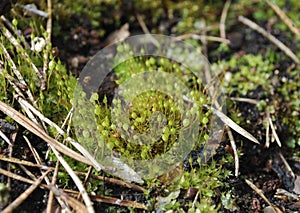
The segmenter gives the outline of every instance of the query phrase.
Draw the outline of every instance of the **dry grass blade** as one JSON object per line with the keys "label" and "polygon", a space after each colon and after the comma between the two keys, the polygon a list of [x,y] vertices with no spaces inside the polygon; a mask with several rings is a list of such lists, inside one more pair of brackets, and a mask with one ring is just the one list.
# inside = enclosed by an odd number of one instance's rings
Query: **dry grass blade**
{"label": "dry grass blade", "polygon": [[60,143],[56,140],[52,138],[43,130],[37,125],[29,119],[22,114],[15,110],[11,107],[4,103],[4,102],[0,101],[0,111],[1,111],[10,117],[18,123],[23,126],[30,131],[44,140],[50,144],[59,151],[66,155],[71,157],[79,161],[89,165],[93,165],[92,164],[89,160],[82,156],[77,153],[66,146]]}
{"label": "dry grass blade", "polygon": [[[51,0],[47,0],[47,8],[48,16],[46,28],[47,35],[46,40],[46,45],[51,44],[52,26],[52,2]],[[43,68],[42,72],[44,79],[47,79],[47,72],[49,60],[49,51],[45,51],[43,57],[44,59],[43,64]],[[43,83],[42,81],[43,85],[41,85],[41,90],[45,90],[46,89],[46,85],[44,80]]]}
{"label": "dry grass blade", "polygon": [[263,120],[265,121],[264,122],[266,126],[266,138],[265,147],[268,148],[269,148],[270,144],[270,123],[268,118],[267,118]]}
{"label": "dry grass blade", "polygon": [[[28,97],[32,103],[36,103],[35,102],[33,95],[29,89],[28,88],[29,88],[26,83],[24,79],[11,57],[3,44],[0,41],[0,45],[3,51],[3,54],[5,58],[11,65],[12,70],[14,74],[15,74],[19,81],[19,83],[23,88],[27,88],[26,92],[26,93],[28,96]],[[21,94],[23,93],[19,92],[17,93],[21,93]],[[11,80],[14,78],[9,79]],[[10,82],[14,83],[13,81]],[[6,31],[8,31],[7,28]]]}
{"label": "dry grass blade", "polygon": [[7,139],[7,137],[1,130],[0,128],[0,136],[4,141],[10,145],[12,145],[12,144],[9,139],[8,137]]}
{"label": "dry grass blade", "polygon": [[[104,177],[105,176],[100,176],[92,174],[91,173],[91,178],[97,180],[104,181],[108,183],[115,184],[120,186],[125,187],[136,190],[137,191],[141,192],[145,192],[148,191],[144,188],[138,185],[133,183],[129,183],[119,179]],[[80,176],[84,176],[87,174],[80,172],[75,172]]]}
{"label": "dry grass blade", "polygon": [[[67,203],[69,204],[69,206],[73,208],[74,212],[81,212],[83,213],[88,212],[87,208],[80,202],[72,197],[65,193],[60,189],[56,188],[53,184],[49,184],[49,188],[53,194],[57,197],[58,197],[63,200]],[[63,211],[65,211],[64,209]]]}
{"label": "dry grass blade", "polygon": [[230,142],[231,146],[233,150],[234,157],[235,163],[235,176],[237,177],[239,173],[239,160],[237,150],[236,144],[232,133],[230,129],[230,128],[227,127],[227,132]]}
{"label": "dry grass blade", "polygon": [[146,206],[144,204],[138,203],[134,201],[127,200],[123,200],[116,198],[105,196],[91,196],[91,199],[94,201],[107,203],[115,205],[123,206],[124,207],[130,207],[138,209],[146,209]]}
{"label": "dry grass blade", "polygon": [[291,168],[287,161],[284,157],[280,151],[279,156],[283,163],[285,168],[288,172],[293,178],[294,180],[296,177],[296,175],[295,174]]}
{"label": "dry grass blade", "polygon": [[26,49],[30,49],[30,47],[28,43],[25,39],[25,38],[22,34],[22,32],[16,29],[14,29],[14,28],[10,21],[5,18],[6,17],[2,15],[1,17],[0,17],[3,22],[15,33],[13,34],[16,34],[18,38],[23,44],[25,48]]}
{"label": "dry grass blade", "polygon": [[211,112],[221,119],[221,121],[227,125],[232,129],[241,135],[245,137],[255,143],[259,144],[259,141],[253,136],[252,135],[237,124],[231,119],[223,113],[221,111],[214,109],[216,108],[210,107],[206,105],[207,108],[213,111]]}
{"label": "dry grass blade", "polygon": [[18,43],[17,39],[13,36],[5,26],[1,26],[1,31],[2,29],[3,34],[15,47],[18,51],[27,61],[31,66],[36,73],[40,80],[41,84],[41,85],[45,84],[45,80],[43,76],[40,72],[36,66],[31,60],[31,59],[22,46]]}
{"label": "dry grass blade", "polygon": [[[82,212],[88,212],[88,211],[85,206],[84,206],[78,201],[74,199],[73,200],[65,193],[60,190],[55,186],[51,184],[39,184],[39,187],[45,189],[51,190],[54,194],[56,196],[68,203],[71,199],[72,201],[73,202],[69,205],[73,204],[72,208],[76,209],[80,206],[82,206],[84,207]],[[34,184],[34,181],[15,174],[0,168],[0,174],[1,174],[14,179],[20,181],[30,184]],[[53,171],[51,170],[50,170],[48,171]],[[66,211],[66,209],[63,210]]]}
{"label": "dry grass blade", "polygon": [[248,26],[254,30],[255,30],[267,38],[280,49],[288,56],[297,64],[299,65],[300,64],[300,60],[298,58],[288,47],[275,37],[266,31],[258,25],[252,21],[242,16],[239,16],[238,19],[239,21]]}
{"label": "dry grass blade", "polygon": [[[40,120],[55,128],[61,136],[65,134],[64,130],[57,125],[49,119],[46,117],[29,103],[27,101],[20,97],[18,97],[18,100],[20,104],[26,108],[31,109],[29,110],[37,116],[38,116]],[[89,152],[84,149],[79,143],[72,139],[73,138],[68,137],[67,139],[66,137],[66,141],[70,142],[75,148],[89,160],[97,171],[104,170],[108,171],[112,171],[115,169],[106,167],[100,164],[95,160],[93,156],[91,156]]]}
{"label": "dry grass blade", "polygon": [[250,181],[247,179],[245,179],[245,181],[249,187],[251,187],[265,202],[277,213],[282,213],[282,211],[278,208],[277,208],[271,204],[271,203],[259,188],[257,188],[255,184],[254,184]]}
{"label": "dry grass blade", "polygon": [[250,188],[252,188],[265,202],[270,206],[272,206],[271,202],[267,199],[260,189],[255,186],[255,184],[253,184],[250,180],[246,179],[245,180],[245,181]]}
{"label": "dry grass blade", "polygon": [[[27,143],[34,157],[36,162],[41,165],[42,163],[43,165],[43,162],[41,158],[36,150],[31,144],[30,142],[26,136],[23,136],[23,137]],[[58,197],[56,197],[57,201],[61,207],[65,209],[65,211],[67,207],[66,206],[62,200]],[[50,184],[50,180],[49,180],[48,176],[45,176],[45,182],[48,184]],[[41,170],[41,174],[42,173],[45,171]],[[51,169],[53,169],[52,167]]]}
{"label": "dry grass blade", "polygon": [[149,34],[150,37],[149,37],[152,43],[157,47],[159,47],[160,44],[159,43],[150,33],[150,32],[147,27],[144,21],[143,20],[142,16],[139,14],[136,15],[136,16],[139,23],[142,29],[145,34]]}
{"label": "dry grass blade", "polygon": [[41,170],[46,170],[50,169],[50,167],[43,165],[35,164],[31,162],[22,160],[20,160],[17,158],[11,157],[9,158],[4,155],[0,154],[0,160],[12,163],[16,163],[16,164],[28,166],[43,169]]}
{"label": "dry grass blade", "polygon": [[50,171],[50,170],[46,172],[40,177],[25,191],[17,198],[8,206],[1,212],[4,213],[8,213],[13,212],[13,210],[17,208],[20,204],[24,202],[27,198],[40,184],[44,178]]}
{"label": "dry grass blade", "polygon": [[59,161],[66,170],[67,172],[70,176],[78,188],[78,189],[80,192],[86,205],[87,209],[89,213],[93,213],[95,212],[93,208],[92,203],[81,181],[79,178],[72,169],[69,165],[60,154],[57,150],[50,145],[52,149],[52,150],[58,159]]}
{"label": "dry grass blade", "polygon": [[230,97],[230,100],[241,102],[252,104],[256,105],[260,103],[260,101],[255,99],[245,98],[240,98]]}
{"label": "dry grass blade", "polygon": [[227,45],[231,43],[230,42],[228,39],[224,38],[216,37],[216,36],[200,35],[192,33],[187,33],[189,34],[184,34],[176,37],[176,39],[186,39],[191,38],[197,40],[204,40],[218,42],[223,43]]}
{"label": "dry grass blade", "polygon": [[227,15],[231,2],[231,0],[227,0],[225,3],[221,16],[220,25],[220,34],[221,38],[225,39],[226,38],[225,23]]}
{"label": "dry grass blade", "polygon": [[273,136],[274,136],[277,143],[279,147],[281,147],[281,143],[279,138],[277,134],[271,118],[268,112],[267,114],[268,122],[269,122],[272,132]]}
{"label": "dry grass blade", "polygon": [[[34,182],[33,180],[26,178],[25,178],[21,176],[5,170],[1,168],[0,169],[0,174],[4,175],[10,178],[12,178],[16,180],[24,182],[29,184],[33,184]],[[39,184],[40,188],[47,189],[49,189],[49,186],[46,184],[40,184],[40,186]]]}
{"label": "dry grass blade", "polygon": [[273,3],[268,0],[266,0],[267,4],[271,7],[282,20],[289,28],[290,30],[300,38],[300,32],[299,30],[295,25],[289,18],[277,5]]}
{"label": "dry grass blade", "polygon": [[59,160],[65,168],[81,192],[84,200],[86,204],[89,211],[90,212],[94,212],[91,202],[80,180],[71,168],[67,163],[56,150],[56,149],[65,154],[77,160],[87,164],[92,165],[90,161],[89,161],[85,158],[52,138],[44,132],[41,128],[26,117],[20,113],[4,103],[0,101],[0,110],[2,111],[13,119],[17,122],[22,125],[30,131],[32,132],[43,139],[50,144],[54,153]]}

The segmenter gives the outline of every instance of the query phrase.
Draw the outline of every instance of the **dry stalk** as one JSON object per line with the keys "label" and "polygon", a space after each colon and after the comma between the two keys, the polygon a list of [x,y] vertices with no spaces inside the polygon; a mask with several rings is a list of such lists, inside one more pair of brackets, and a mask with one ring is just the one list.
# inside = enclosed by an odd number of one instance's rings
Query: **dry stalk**
{"label": "dry stalk", "polygon": [[[46,27],[47,36],[45,40],[46,42],[46,46],[51,44],[52,25],[52,2],[51,0],[47,0],[47,7],[48,17]],[[44,55],[43,56],[44,60],[43,63],[43,67],[42,74],[44,79],[47,79],[47,72],[49,60],[49,51],[44,51]],[[41,85],[41,90],[45,90],[46,89],[46,85],[44,80],[43,82],[43,85]]]}
{"label": "dry stalk", "polygon": [[[5,26],[2,26],[1,31],[2,29],[3,34],[11,43],[18,51],[27,61],[31,66],[39,78],[40,80],[41,85],[45,85],[45,80],[42,74],[31,60],[29,56],[24,49],[18,42],[17,40],[9,31]],[[34,104],[34,100],[32,103]]]}
{"label": "dry stalk", "polygon": [[222,11],[220,22],[220,37],[224,39],[226,39],[226,33],[225,24],[227,15],[231,2],[231,0],[226,0],[225,4]]}
{"label": "dry stalk", "polygon": [[50,170],[46,172],[40,177],[25,191],[17,198],[8,206],[1,212],[4,213],[8,213],[13,212],[14,208],[15,209],[26,200],[31,193],[38,187],[44,178],[50,171]]}
{"label": "dry stalk", "polygon": [[299,65],[300,64],[300,60],[298,58],[288,47],[275,37],[266,31],[254,22],[250,20],[245,17],[239,15],[238,20],[252,29],[258,32],[268,39],[280,49],[297,64]]}
{"label": "dry stalk", "polygon": [[300,38],[300,32],[299,30],[290,18],[275,4],[269,1],[270,0],[265,0],[267,3],[276,13],[281,19],[289,28],[290,30]]}

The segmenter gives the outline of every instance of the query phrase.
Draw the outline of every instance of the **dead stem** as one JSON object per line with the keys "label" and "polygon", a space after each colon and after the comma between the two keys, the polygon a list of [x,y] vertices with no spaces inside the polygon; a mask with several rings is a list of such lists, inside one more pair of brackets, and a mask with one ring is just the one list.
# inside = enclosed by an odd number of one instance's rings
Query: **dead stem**
{"label": "dead stem", "polygon": [[275,37],[262,28],[254,22],[250,20],[243,16],[239,16],[238,19],[241,22],[254,30],[258,32],[268,39],[280,49],[295,62],[295,63],[299,65],[300,64],[300,60],[298,58],[288,47]]}
{"label": "dead stem", "polygon": [[275,4],[271,2],[268,0],[266,0],[267,4],[272,8],[281,19],[289,28],[290,30],[300,38],[300,32],[298,28],[297,27],[287,15]]}
{"label": "dead stem", "polygon": [[222,11],[220,22],[220,37],[224,39],[226,39],[226,31],[225,24],[227,15],[231,2],[231,0],[226,0],[225,4]]}

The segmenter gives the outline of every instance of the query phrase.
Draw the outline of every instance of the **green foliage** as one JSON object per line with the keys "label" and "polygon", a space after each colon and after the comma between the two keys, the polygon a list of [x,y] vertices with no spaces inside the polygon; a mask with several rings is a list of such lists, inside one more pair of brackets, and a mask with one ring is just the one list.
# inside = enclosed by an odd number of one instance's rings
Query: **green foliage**
{"label": "green foliage", "polygon": [[242,97],[246,96],[249,92],[256,90],[260,85],[267,95],[271,90],[269,81],[272,74],[273,68],[274,70],[274,65],[268,60],[264,60],[262,56],[258,55],[247,54],[239,58],[235,57],[231,57],[229,61],[223,62],[222,66],[231,71],[232,75],[230,81],[224,81],[224,85],[227,90],[228,94],[234,93]]}
{"label": "green foliage", "polygon": [[163,191],[168,195],[158,199],[157,208],[164,211],[171,210],[175,210],[179,212],[185,212],[182,208],[182,204],[179,198],[181,190],[185,192],[192,188],[193,190],[197,192],[198,200],[186,200],[184,205],[190,210],[187,212],[217,212],[221,205],[217,205],[214,201],[216,197],[216,191],[221,190],[227,191],[226,197],[223,198],[227,206],[234,205],[234,199],[231,197],[229,189],[225,182],[231,175],[230,171],[224,169],[214,161],[210,164],[201,164],[201,168],[194,168],[189,172],[183,172],[182,176],[174,183]]}
{"label": "green foliage", "polygon": [[[185,113],[189,114],[189,119],[182,120],[181,117],[184,112],[182,106],[189,103],[184,103],[182,98],[176,102],[173,98],[154,87],[153,90],[145,91],[136,95],[131,101],[129,110],[124,112],[121,100],[115,97],[113,101],[113,109],[114,117],[112,122],[110,112],[110,107],[106,104],[101,106],[97,99],[97,95],[93,94],[89,100],[95,104],[94,111],[96,115],[97,128],[106,142],[108,147],[113,150],[122,153],[122,155],[134,159],[152,159],[156,156],[167,152],[175,144],[183,130],[187,131],[190,127],[197,119],[201,119],[203,125],[200,132],[204,131],[209,120],[210,113],[202,113],[201,107],[204,103],[208,103],[208,97],[196,89],[202,86],[197,83],[197,79],[187,69],[180,65],[165,58],[143,57],[136,57],[128,60],[115,67],[115,73],[118,79],[116,82],[122,87],[129,80],[145,72],[150,73],[148,80],[149,84],[156,85],[161,83],[165,85],[170,85],[170,91],[176,94],[182,94],[182,91],[175,91],[181,88],[172,86],[172,82],[169,84],[166,76],[166,82],[156,82],[157,79],[152,78],[151,74],[159,71],[169,73],[177,77],[178,81],[186,82],[185,86],[191,88],[190,93],[186,94],[189,97],[193,97],[196,103],[192,108]],[[121,96],[125,96],[128,94],[135,94],[136,89],[145,87],[147,85],[138,85],[138,80],[134,81],[137,85],[121,90]],[[118,46],[118,51],[126,51],[130,54],[126,46]],[[155,128],[157,132],[153,132],[152,128]],[[186,81],[189,77],[191,81]],[[124,120],[124,116],[129,120]],[[145,141],[151,142],[149,145]]]}

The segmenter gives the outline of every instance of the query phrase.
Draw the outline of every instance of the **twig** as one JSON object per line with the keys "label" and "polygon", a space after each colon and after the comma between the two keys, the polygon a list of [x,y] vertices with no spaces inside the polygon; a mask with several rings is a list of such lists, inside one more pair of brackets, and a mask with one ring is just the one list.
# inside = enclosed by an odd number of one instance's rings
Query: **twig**
{"label": "twig", "polygon": [[277,5],[273,3],[268,0],[266,0],[267,4],[272,8],[281,19],[289,28],[290,30],[300,38],[300,32],[299,30],[293,22],[289,18]]}
{"label": "twig", "polygon": [[257,185],[255,185],[250,181],[246,179],[245,180],[245,181],[248,185],[249,186],[265,201],[272,209],[273,211],[270,212],[283,213],[280,209],[275,206],[273,206],[269,200],[268,200],[260,189],[255,186]]}
{"label": "twig", "polygon": [[222,11],[220,22],[220,37],[224,39],[226,39],[226,33],[225,24],[227,15],[231,2],[231,0],[226,0],[225,4]]}
{"label": "twig", "polygon": [[38,178],[34,177],[36,176],[32,174],[25,166],[21,165],[18,166],[24,171],[26,175],[30,177],[32,180],[36,180]]}
{"label": "twig", "polygon": [[[49,196],[47,204],[46,213],[50,213],[54,212],[52,210],[54,197],[54,193],[53,190],[50,190],[49,192]],[[56,165],[53,175],[51,183],[54,187],[56,184],[57,179],[58,175],[59,168],[60,162],[58,161],[57,160]],[[69,211],[69,210],[66,205],[65,206],[63,202],[62,202],[61,206],[63,210],[67,211],[68,213]]]}
{"label": "twig", "polygon": [[8,213],[13,212],[13,210],[17,208],[21,203],[26,200],[29,195],[39,186],[43,179],[50,171],[50,170],[46,172],[40,177],[25,191],[17,198],[8,206],[1,212],[4,213]]}
{"label": "twig", "polygon": [[1,101],[0,102],[0,110],[9,116],[17,122],[22,125],[30,131],[47,141],[52,148],[53,151],[56,156],[69,174],[79,189],[82,194],[85,203],[89,211],[89,212],[93,213],[94,211],[90,200],[80,180],[68,164],[62,157],[58,151],[57,152],[56,148],[63,153],[67,155],[85,163],[91,166],[91,162],[77,153],[52,138],[47,134],[38,126],[26,117]]}
{"label": "twig", "polygon": [[279,40],[269,33],[265,31],[265,30],[255,23],[248,19],[242,16],[239,16],[238,19],[239,21],[248,26],[254,30],[255,30],[267,38],[280,49],[288,56],[297,64],[299,65],[300,63],[300,61],[296,55],[284,44]]}
{"label": "twig", "polygon": [[[86,186],[89,180],[93,170],[93,167],[91,166],[89,166],[88,171],[85,176],[83,184],[86,188]],[[98,150],[98,145],[94,152],[94,157],[93,155],[94,159],[97,154]],[[80,200],[81,196],[81,194],[78,194],[77,199],[78,200]]]}

